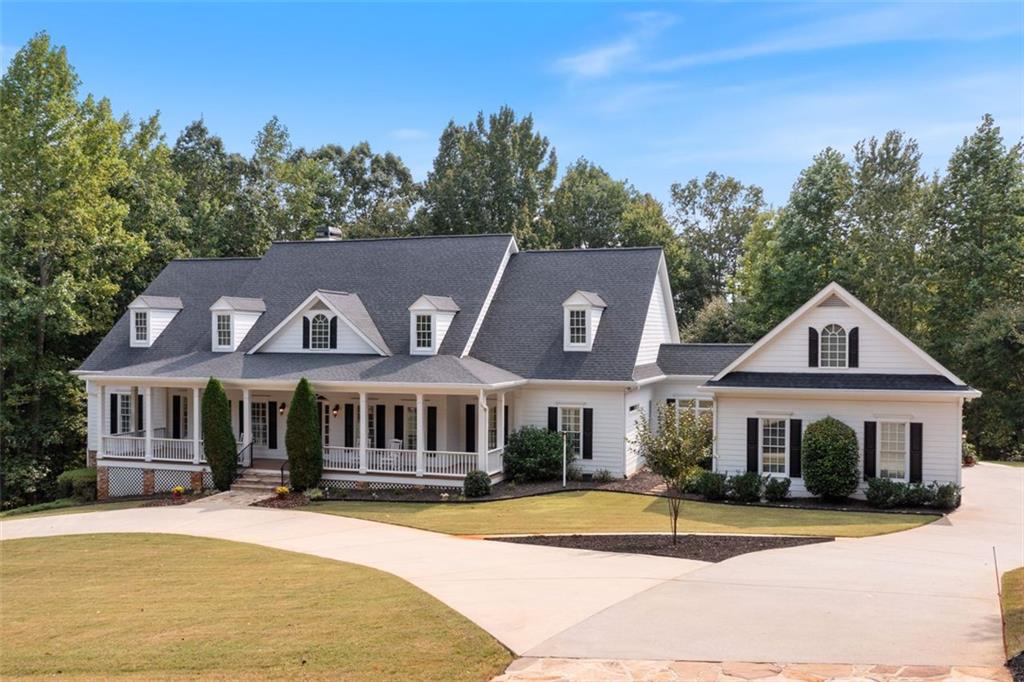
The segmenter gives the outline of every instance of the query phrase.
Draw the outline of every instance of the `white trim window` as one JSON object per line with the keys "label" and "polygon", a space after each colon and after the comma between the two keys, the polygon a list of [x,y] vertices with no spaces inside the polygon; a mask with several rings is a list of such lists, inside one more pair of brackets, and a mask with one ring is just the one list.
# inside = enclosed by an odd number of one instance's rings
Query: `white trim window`
{"label": "white trim window", "polygon": [[[376,440],[376,410],[374,404],[367,404],[367,448],[373,448],[377,447]],[[357,403],[356,410],[356,426],[357,432],[355,440],[357,445],[359,445],[359,434],[358,430],[359,418],[359,407]]]}
{"label": "white trim window", "polygon": [[787,470],[788,430],[788,420],[784,418],[760,418],[760,460],[762,473],[775,474],[785,474]]}
{"label": "white trim window", "polygon": [[149,338],[149,315],[148,311],[142,311],[136,310],[133,315],[134,327],[134,340],[138,343],[147,343]]}
{"label": "white trim window", "polygon": [[268,447],[269,424],[268,411],[268,403],[264,401],[255,401],[251,403],[251,417],[252,439],[253,445],[257,447]]}
{"label": "white trim window", "polygon": [[706,414],[712,414],[714,409],[714,399],[700,398],[683,397],[675,399],[676,413],[678,417],[681,409],[694,411],[695,416],[700,417]]}
{"label": "white trim window", "polygon": [[488,408],[488,449],[494,449],[498,447],[497,432],[497,424],[498,410],[496,405],[490,405]]}
{"label": "white trim window", "polygon": [[879,422],[878,435],[878,477],[899,480],[905,480],[907,476],[909,453],[908,424],[904,422],[884,422]]}
{"label": "white trim window", "polygon": [[181,395],[180,400],[180,428],[181,438],[187,438],[190,436],[189,427],[189,395]]}
{"label": "white trim window", "polygon": [[118,396],[118,424],[119,428],[118,433],[128,433],[133,431],[132,424],[133,410],[131,394],[127,393],[120,393]]}
{"label": "white trim window", "polygon": [[407,406],[404,410],[404,448],[408,450],[417,450],[417,415],[415,406]]}
{"label": "white trim window", "polygon": [[217,336],[216,341],[218,348],[230,348],[232,345],[232,320],[230,314],[216,314],[216,330]]}
{"label": "white trim window", "polygon": [[331,408],[330,403],[321,400],[318,404],[321,405],[322,419],[321,425],[322,445],[325,446],[330,446],[330,430]]}
{"label": "white trim window", "polygon": [[582,433],[582,408],[578,406],[563,406],[559,408],[559,430],[566,434],[567,449],[567,453],[572,456],[578,458],[581,456]]}
{"label": "white trim window", "polygon": [[416,349],[423,350],[430,350],[433,346],[433,316],[428,314],[415,314],[415,343]]}
{"label": "white trim window", "polygon": [[315,350],[326,350],[330,348],[330,321],[327,316],[321,313],[318,313],[310,319],[310,349]]}
{"label": "white trim window", "polygon": [[588,328],[587,318],[588,310],[579,308],[570,308],[568,311],[568,345],[579,346],[587,345],[588,341]]}
{"label": "white trim window", "polygon": [[829,324],[822,329],[820,337],[820,368],[846,368],[848,363],[847,356],[848,345],[846,332],[839,324]]}

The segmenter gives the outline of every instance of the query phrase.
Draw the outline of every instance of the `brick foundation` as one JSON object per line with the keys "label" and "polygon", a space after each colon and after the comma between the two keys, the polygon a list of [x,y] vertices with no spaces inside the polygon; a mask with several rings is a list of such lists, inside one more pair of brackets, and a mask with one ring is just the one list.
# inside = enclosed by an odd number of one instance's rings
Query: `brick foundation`
{"label": "brick foundation", "polygon": [[91,468],[96,467],[97,459],[97,450],[88,450],[87,455],[86,466]]}
{"label": "brick foundation", "polygon": [[97,469],[97,499],[102,500],[109,499],[109,480],[108,469],[105,467],[101,467]]}
{"label": "brick foundation", "polygon": [[202,492],[203,486],[203,471],[192,471],[191,474],[191,484],[192,490],[196,493]]}
{"label": "brick foundation", "polygon": [[143,495],[152,495],[155,491],[155,478],[153,470],[143,470]]}

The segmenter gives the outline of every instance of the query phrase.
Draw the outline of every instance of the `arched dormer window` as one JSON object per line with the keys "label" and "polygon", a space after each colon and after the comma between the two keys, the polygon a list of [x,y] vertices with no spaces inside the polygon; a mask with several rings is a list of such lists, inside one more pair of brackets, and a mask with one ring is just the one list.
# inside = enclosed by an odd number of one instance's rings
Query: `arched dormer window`
{"label": "arched dormer window", "polygon": [[330,340],[330,322],[326,315],[322,314],[315,314],[310,321],[310,349],[328,349],[331,347]]}
{"label": "arched dormer window", "polygon": [[820,337],[820,368],[847,368],[847,333],[840,325],[830,324],[823,328]]}

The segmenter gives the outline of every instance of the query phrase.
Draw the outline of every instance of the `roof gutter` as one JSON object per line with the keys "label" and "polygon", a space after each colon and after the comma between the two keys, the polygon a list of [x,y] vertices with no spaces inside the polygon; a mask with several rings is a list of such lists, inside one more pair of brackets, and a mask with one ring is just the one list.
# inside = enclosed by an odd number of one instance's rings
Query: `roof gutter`
{"label": "roof gutter", "polygon": [[880,397],[885,396],[906,398],[911,397],[945,397],[970,400],[982,396],[981,392],[972,388],[964,390],[920,390],[898,389],[851,389],[827,388],[760,387],[718,386],[703,384],[698,388],[719,394],[750,395],[761,395],[769,393],[782,393],[788,395],[794,395],[839,397],[843,394],[852,394],[859,397]]}
{"label": "roof gutter", "polygon": [[[310,381],[316,387],[349,390],[372,389],[378,392],[408,392],[409,388],[427,391],[456,391],[474,394],[480,390],[505,390],[517,387],[528,382],[524,379],[493,383],[479,383],[451,384],[411,382],[327,381],[314,379]],[[84,379],[103,379],[103,383],[127,383],[139,385],[186,387],[206,384],[210,377],[160,377],[113,375],[102,372],[92,372],[75,370],[71,373]],[[219,378],[222,384],[229,387],[243,386],[268,390],[293,390],[298,379],[269,379]]]}

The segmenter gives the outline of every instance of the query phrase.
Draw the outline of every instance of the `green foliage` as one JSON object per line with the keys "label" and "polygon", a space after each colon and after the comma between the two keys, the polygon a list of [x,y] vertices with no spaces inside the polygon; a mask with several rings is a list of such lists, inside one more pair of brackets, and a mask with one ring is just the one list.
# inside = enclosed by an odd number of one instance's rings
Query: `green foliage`
{"label": "green foliage", "polygon": [[641,414],[637,421],[636,435],[633,441],[647,468],[662,479],[670,492],[682,492],[687,479],[700,465],[700,461],[711,454],[712,434],[710,415],[705,414],[698,416],[689,410],[682,410],[677,414],[673,406],[662,406],[658,413],[657,428],[653,429],[645,414]]}
{"label": "green foliage", "polygon": [[97,473],[95,468],[79,468],[64,471],[57,478],[57,493],[60,498],[73,498],[80,501],[95,501],[97,497],[96,479]]}
{"label": "green foliage", "polygon": [[632,190],[626,183],[614,180],[601,168],[581,158],[569,166],[544,213],[553,230],[553,244],[558,248],[602,247],[618,243],[622,217],[630,203]]}
{"label": "green foliage", "polygon": [[610,471],[607,469],[600,469],[593,473],[592,481],[603,484],[612,482],[614,478]]}
{"label": "green foliage", "polygon": [[756,472],[746,472],[729,477],[726,483],[727,493],[734,500],[745,503],[752,503],[760,501],[764,492],[767,481],[771,479],[770,475],[761,475]]}
{"label": "green foliage", "polygon": [[955,509],[960,506],[962,487],[952,482],[941,484],[933,483],[933,498],[932,503],[936,508],[947,511]]}
{"label": "green foliage", "polygon": [[696,492],[709,501],[719,501],[725,499],[728,493],[727,476],[723,474],[702,470],[697,476],[694,486]]}
{"label": "green foliage", "polygon": [[856,434],[851,427],[832,417],[827,417],[807,426],[803,435],[802,450],[802,472],[805,485],[809,492],[828,500],[843,500],[856,490],[859,482],[859,460]]}
{"label": "green foliage", "polygon": [[902,482],[884,478],[872,478],[867,481],[866,497],[868,504],[877,508],[887,509],[902,506],[906,490],[906,485]]}
{"label": "green foliage", "polygon": [[[531,426],[527,426],[511,433],[504,454],[504,463],[506,475],[512,480],[518,483],[533,481],[553,480],[561,477],[563,445],[562,436],[558,433]],[[566,454],[568,465],[572,464],[573,456],[571,452]]]}
{"label": "green foliage", "polygon": [[298,492],[317,486],[322,476],[323,456],[316,396],[307,380],[303,377],[298,383],[292,397],[287,419],[287,431],[285,441],[289,465],[289,476],[292,488]]}
{"label": "green foliage", "polygon": [[764,493],[764,497],[768,502],[777,503],[785,501],[789,496],[791,483],[791,479],[787,478],[769,477],[765,484]]}
{"label": "green foliage", "polygon": [[229,490],[237,470],[237,444],[232,430],[229,401],[219,380],[211,377],[203,393],[201,410],[202,422],[203,446],[207,463],[209,464],[214,485],[219,491]]}
{"label": "green foliage", "polygon": [[489,475],[485,472],[481,470],[473,470],[468,472],[464,480],[463,489],[464,496],[467,498],[476,498],[488,496],[491,492],[491,480]]}
{"label": "green foliage", "polygon": [[692,323],[683,330],[683,337],[686,342],[712,343],[744,343],[752,340],[736,317],[734,307],[723,298],[719,296],[712,299],[700,310]]}
{"label": "green foliage", "polygon": [[877,508],[888,509],[899,507],[911,508],[932,506],[944,510],[950,510],[959,506],[961,487],[954,483],[940,484],[936,482],[926,485],[918,482],[910,483],[880,478],[868,479],[866,497],[869,504]]}
{"label": "green foliage", "polygon": [[903,505],[910,507],[921,507],[930,505],[934,502],[935,496],[935,484],[929,485],[925,485],[919,482],[908,483],[903,496]]}

